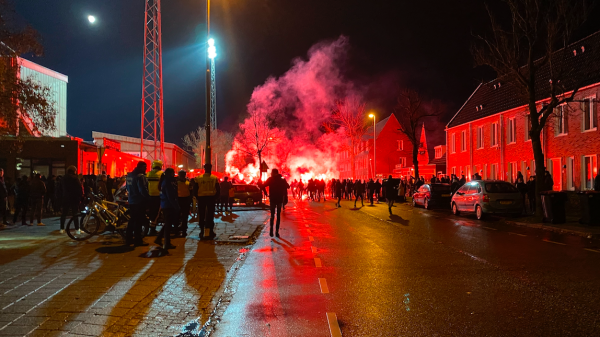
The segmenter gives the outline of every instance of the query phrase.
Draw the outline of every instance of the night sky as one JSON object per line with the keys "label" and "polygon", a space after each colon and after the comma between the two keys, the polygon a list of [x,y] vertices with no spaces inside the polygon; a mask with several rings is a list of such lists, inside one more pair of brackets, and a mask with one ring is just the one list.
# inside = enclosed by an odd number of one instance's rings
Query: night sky
{"label": "night sky", "polygon": [[[304,57],[311,45],[323,40],[333,40],[343,34],[350,38],[351,50],[344,68],[348,78],[364,87],[368,106],[385,116],[392,112],[396,82],[409,86],[445,103],[450,117],[461,106],[482,79],[491,79],[489,71],[474,68],[469,49],[473,32],[487,27],[488,19],[481,0],[448,1],[330,0],[212,0],[211,34],[217,42],[217,107],[219,128],[235,132],[254,87],[263,83],[269,75],[279,76],[289,69],[292,59],[299,56]],[[68,93],[68,134],[90,140],[92,130],[139,137],[140,125],[144,17],[144,0],[60,0],[13,0],[17,24],[29,24],[40,32],[46,55],[33,61],[69,76]],[[204,123],[204,70],[206,49],[205,2],[198,0],[167,0],[162,2],[162,10],[165,140],[180,144],[183,136]],[[96,25],[89,25],[87,15],[97,16]],[[587,27],[590,32],[600,27]]]}

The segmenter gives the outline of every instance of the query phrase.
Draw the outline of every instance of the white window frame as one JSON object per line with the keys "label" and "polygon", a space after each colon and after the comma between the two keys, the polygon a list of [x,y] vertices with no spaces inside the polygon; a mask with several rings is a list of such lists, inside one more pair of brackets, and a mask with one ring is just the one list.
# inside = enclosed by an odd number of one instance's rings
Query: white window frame
{"label": "white window frame", "polygon": [[[593,190],[594,183],[594,179],[596,175],[597,169],[597,157],[594,153],[594,155],[586,155],[582,156],[581,167],[581,183],[582,181],[581,188],[582,191],[587,190]],[[586,158],[590,158],[591,163],[591,168],[592,172],[590,181],[587,179],[586,174],[587,167],[586,162]],[[587,186],[589,182],[589,187]]]}
{"label": "white window frame", "polygon": [[436,147],[435,150],[435,159],[438,159],[442,157],[442,152],[443,152],[441,147]]}
{"label": "white window frame", "polygon": [[491,147],[495,147],[499,146],[498,138],[498,122],[494,122],[492,123],[491,124],[491,133],[490,135]]}
{"label": "white window frame", "polygon": [[456,167],[452,167],[451,172],[452,174],[456,176]]}
{"label": "white window frame", "polygon": [[554,133],[555,137],[563,136],[568,134],[568,111],[566,103],[555,107]]}
{"label": "white window frame", "polygon": [[451,135],[451,153],[456,153],[456,148],[455,150],[456,142],[456,135],[457,134],[453,133]]}
{"label": "white window frame", "polygon": [[406,157],[400,157],[400,165],[402,165],[402,167],[406,167]]}
{"label": "white window frame", "polygon": [[507,128],[507,144],[515,144],[516,142],[516,118],[514,117],[508,119]]}
{"label": "white window frame", "polygon": [[494,180],[498,180],[498,165],[496,162],[495,164],[491,164],[491,166],[490,179]]}
{"label": "white window frame", "polygon": [[525,138],[524,138],[526,142],[531,140],[529,133],[529,132],[531,129],[531,115],[529,114],[527,114],[525,118],[525,129],[524,127],[525,134]]}
{"label": "white window frame", "polygon": [[581,102],[582,118],[582,132],[588,132],[592,131],[597,130],[597,113],[595,105],[595,96],[591,96],[583,99],[583,101],[588,101],[590,109],[590,112],[588,117],[588,121],[590,124],[590,128],[586,129],[585,127],[586,119],[586,114],[584,110],[583,109],[583,103],[585,102]]}
{"label": "white window frame", "polygon": [[461,152],[465,152],[467,151],[467,147],[466,140],[467,142],[466,130],[463,130],[461,133]]}
{"label": "white window frame", "polygon": [[575,190],[574,177],[574,157],[571,156],[566,158],[566,163],[567,169],[566,167],[567,174],[566,172],[567,178],[567,182],[566,186],[568,191],[573,191]]}
{"label": "white window frame", "polygon": [[403,140],[397,140],[397,142],[398,146],[397,151],[403,151]]}
{"label": "white window frame", "polygon": [[484,147],[484,127],[482,126],[478,126],[477,129],[477,149],[483,149]]}

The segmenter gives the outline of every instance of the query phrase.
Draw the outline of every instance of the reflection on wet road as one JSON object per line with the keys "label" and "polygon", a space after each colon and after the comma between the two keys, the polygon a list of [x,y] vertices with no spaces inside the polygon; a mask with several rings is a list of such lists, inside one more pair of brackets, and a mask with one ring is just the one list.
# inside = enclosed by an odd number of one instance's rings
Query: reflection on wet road
{"label": "reflection on wet road", "polygon": [[383,204],[353,209],[350,202],[342,202],[342,209],[335,208],[334,203],[296,201],[283,212],[281,238],[270,238],[266,228],[249,254],[235,281],[235,292],[214,332],[214,336],[370,336],[547,336],[555,335],[600,336],[600,307],[597,303],[600,293],[600,256],[594,243],[581,238],[529,229],[502,226],[492,222],[482,222],[466,217],[455,217],[439,211],[425,211],[403,204],[394,207],[394,215],[390,216]]}

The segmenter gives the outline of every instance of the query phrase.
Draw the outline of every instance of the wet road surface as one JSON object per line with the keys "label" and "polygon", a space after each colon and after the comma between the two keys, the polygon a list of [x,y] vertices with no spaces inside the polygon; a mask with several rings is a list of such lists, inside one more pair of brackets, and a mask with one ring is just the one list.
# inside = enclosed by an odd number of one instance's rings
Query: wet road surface
{"label": "wet road surface", "polygon": [[414,209],[405,203],[396,206],[391,217],[384,204],[353,209],[353,202],[342,202],[342,208],[336,208],[332,201],[322,202],[290,201],[282,219],[281,238],[270,238],[266,227],[237,275],[234,286],[235,292],[212,336],[374,336],[600,336],[600,250],[598,243],[583,238],[532,229],[506,226],[492,220],[481,222],[469,216],[456,217],[445,211]]}

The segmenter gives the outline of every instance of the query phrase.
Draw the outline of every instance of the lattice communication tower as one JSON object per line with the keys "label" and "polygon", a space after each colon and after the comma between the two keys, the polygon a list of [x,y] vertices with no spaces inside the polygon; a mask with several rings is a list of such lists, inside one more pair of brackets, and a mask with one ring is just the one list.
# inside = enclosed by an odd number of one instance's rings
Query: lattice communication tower
{"label": "lattice communication tower", "polygon": [[161,19],[161,7],[160,0],[146,0],[145,13],[144,51],[143,72],[142,99],[141,124],[141,139],[140,156],[151,160],[155,160],[159,159],[165,162],[164,141],[163,100],[162,65]]}

